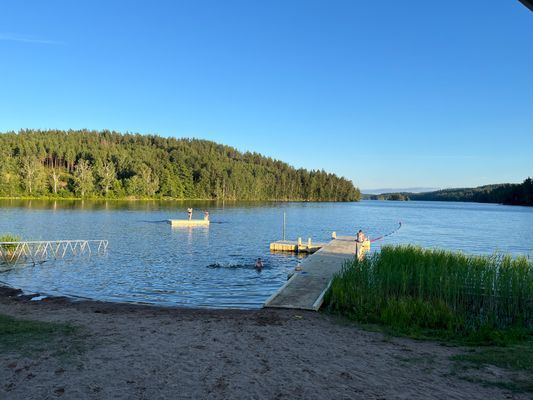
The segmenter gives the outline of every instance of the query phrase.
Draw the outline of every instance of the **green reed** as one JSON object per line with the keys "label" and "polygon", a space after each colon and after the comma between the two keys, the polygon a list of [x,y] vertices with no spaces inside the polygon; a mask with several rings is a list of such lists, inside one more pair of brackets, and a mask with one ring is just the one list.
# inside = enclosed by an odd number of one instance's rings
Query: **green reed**
{"label": "green reed", "polygon": [[356,260],[346,264],[341,272],[335,276],[325,300],[330,311],[337,312],[359,321],[367,323],[379,323],[403,330],[422,329],[445,331],[454,335],[463,335],[512,328],[533,328],[533,264],[525,257],[513,258],[507,255],[477,256],[442,250],[431,250],[413,246],[384,246],[381,250],[360,262]]}
{"label": "green reed", "polygon": [[[0,242],[19,242],[21,239],[21,237],[8,233],[4,233],[6,234],[0,235]],[[5,250],[10,251],[14,250],[16,248],[16,244],[4,244],[6,245],[2,245],[2,246]]]}

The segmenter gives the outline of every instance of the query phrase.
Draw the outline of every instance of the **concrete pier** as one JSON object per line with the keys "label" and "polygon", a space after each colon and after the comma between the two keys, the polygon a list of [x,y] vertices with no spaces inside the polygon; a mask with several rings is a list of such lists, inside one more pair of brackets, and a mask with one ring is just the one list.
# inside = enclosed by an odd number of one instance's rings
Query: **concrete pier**
{"label": "concrete pier", "polygon": [[309,310],[317,311],[322,304],[324,295],[329,287],[333,275],[341,269],[347,260],[352,260],[355,256],[355,237],[351,236],[338,236],[330,242],[322,247],[312,255],[304,259],[301,265],[303,271],[298,271],[276,292],[265,302],[264,307],[287,308]]}

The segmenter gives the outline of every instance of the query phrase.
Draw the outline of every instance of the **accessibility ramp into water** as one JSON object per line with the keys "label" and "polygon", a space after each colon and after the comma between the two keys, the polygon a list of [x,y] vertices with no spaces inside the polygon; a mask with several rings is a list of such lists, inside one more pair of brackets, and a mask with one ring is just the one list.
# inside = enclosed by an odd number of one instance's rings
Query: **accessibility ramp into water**
{"label": "accessibility ramp into water", "polygon": [[334,274],[341,270],[346,261],[354,258],[356,245],[355,237],[349,236],[339,236],[324,246],[312,255],[303,260],[301,264],[302,271],[297,272],[276,292],[265,302],[264,307],[301,309],[318,311],[323,302],[323,298],[330,284]]}

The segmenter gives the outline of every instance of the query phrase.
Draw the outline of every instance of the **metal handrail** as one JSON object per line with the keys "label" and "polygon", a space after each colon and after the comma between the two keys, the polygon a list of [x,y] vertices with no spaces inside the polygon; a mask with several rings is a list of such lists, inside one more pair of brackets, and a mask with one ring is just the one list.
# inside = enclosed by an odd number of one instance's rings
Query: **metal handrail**
{"label": "metal handrail", "polygon": [[35,263],[53,259],[63,259],[69,256],[93,255],[93,250],[99,255],[103,255],[107,252],[108,240],[52,240],[50,241],[27,241],[5,242],[0,242],[0,261],[9,264],[15,264],[19,262],[31,262]]}
{"label": "metal handrail", "polygon": [[10,245],[22,243],[33,244],[54,243],[78,242],[109,242],[106,240],[102,240],[96,239],[94,240],[57,240],[37,241],[20,241],[4,242],[0,242],[0,245]]}

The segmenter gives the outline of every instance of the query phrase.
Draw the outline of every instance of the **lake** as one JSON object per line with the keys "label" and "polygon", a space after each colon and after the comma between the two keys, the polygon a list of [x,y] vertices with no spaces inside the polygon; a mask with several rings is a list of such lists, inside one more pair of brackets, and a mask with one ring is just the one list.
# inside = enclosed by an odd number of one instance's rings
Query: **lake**
{"label": "lake", "polygon": [[[225,308],[257,308],[286,281],[288,273],[297,265],[298,259],[295,255],[269,253],[269,243],[282,238],[283,213],[286,213],[286,238],[292,240],[311,237],[315,242],[328,241],[333,230],[340,235],[354,234],[361,227],[369,237],[377,237],[396,229],[400,220],[403,225],[398,232],[373,244],[373,251],[385,244],[412,244],[458,250],[473,254],[491,254],[501,252],[533,256],[533,208],[473,203],[364,201],[357,203],[267,203],[161,202],[0,200],[0,234],[8,232],[22,236],[24,240],[107,239],[109,243],[108,255],[47,262],[37,265],[0,266],[0,282],[31,292],[122,302],[132,302],[174,306]],[[164,221],[173,218],[185,218],[188,205],[196,208],[195,218],[201,218],[201,210],[209,209],[212,223],[209,227],[173,228]],[[260,273],[253,268],[256,257],[263,257],[266,266]]]}

